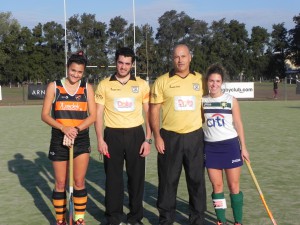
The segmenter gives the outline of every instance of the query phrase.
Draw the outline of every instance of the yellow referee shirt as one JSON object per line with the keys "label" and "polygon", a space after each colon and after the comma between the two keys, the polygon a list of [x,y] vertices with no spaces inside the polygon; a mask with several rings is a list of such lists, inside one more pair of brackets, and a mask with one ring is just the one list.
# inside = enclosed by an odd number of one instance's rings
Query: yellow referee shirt
{"label": "yellow referee shirt", "polygon": [[194,72],[190,72],[188,76],[183,79],[172,71],[169,73],[167,73],[157,78],[151,89],[150,103],[157,104],[162,104],[162,128],[171,131],[179,133],[188,133],[196,130],[202,127],[201,106],[201,101],[204,91],[205,93],[204,85],[204,81],[203,77],[200,73]]}
{"label": "yellow referee shirt", "polygon": [[99,104],[104,105],[104,125],[108,127],[115,128],[129,128],[138,126],[144,123],[143,112],[143,103],[149,103],[149,94],[150,90],[149,86],[146,81],[138,77],[135,77],[132,75],[127,83],[123,85],[116,79],[115,75],[112,76],[101,81],[98,86],[95,92],[95,101]]}

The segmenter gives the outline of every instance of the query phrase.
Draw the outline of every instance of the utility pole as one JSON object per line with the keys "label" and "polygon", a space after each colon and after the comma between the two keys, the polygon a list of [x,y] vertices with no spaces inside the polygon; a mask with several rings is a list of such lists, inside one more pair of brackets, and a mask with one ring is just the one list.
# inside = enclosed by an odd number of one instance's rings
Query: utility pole
{"label": "utility pole", "polygon": [[149,73],[148,68],[148,25],[146,25],[146,79],[149,85],[149,74],[148,71]]}

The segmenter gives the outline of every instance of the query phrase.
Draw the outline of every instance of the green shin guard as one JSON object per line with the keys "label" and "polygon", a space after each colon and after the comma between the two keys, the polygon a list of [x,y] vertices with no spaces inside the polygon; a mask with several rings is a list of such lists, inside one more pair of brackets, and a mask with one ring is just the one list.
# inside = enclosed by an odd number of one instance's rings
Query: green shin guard
{"label": "green shin guard", "polygon": [[226,221],[225,211],[227,207],[226,205],[226,201],[224,196],[224,192],[220,193],[212,193],[211,198],[212,196],[213,204],[214,208],[216,213],[217,219],[223,223],[227,222]]}
{"label": "green shin guard", "polygon": [[243,209],[243,194],[244,193],[240,192],[237,194],[230,194],[231,203],[232,211],[233,209],[233,214],[235,221],[242,224],[243,212],[242,207]]}

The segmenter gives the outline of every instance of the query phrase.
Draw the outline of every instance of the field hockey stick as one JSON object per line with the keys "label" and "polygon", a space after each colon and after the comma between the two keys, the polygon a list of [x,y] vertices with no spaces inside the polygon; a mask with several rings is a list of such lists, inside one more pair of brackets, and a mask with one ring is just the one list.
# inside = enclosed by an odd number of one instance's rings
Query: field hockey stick
{"label": "field hockey stick", "polygon": [[70,146],[69,153],[69,225],[73,225],[73,214],[74,208],[73,199],[73,157],[74,153],[73,144]]}
{"label": "field hockey stick", "polygon": [[257,180],[255,176],[251,166],[249,162],[246,159],[245,161],[251,176],[255,184],[261,199],[264,206],[273,224],[273,225],[277,225],[277,224],[270,210],[269,209],[267,204],[264,198],[264,196],[259,185]]}

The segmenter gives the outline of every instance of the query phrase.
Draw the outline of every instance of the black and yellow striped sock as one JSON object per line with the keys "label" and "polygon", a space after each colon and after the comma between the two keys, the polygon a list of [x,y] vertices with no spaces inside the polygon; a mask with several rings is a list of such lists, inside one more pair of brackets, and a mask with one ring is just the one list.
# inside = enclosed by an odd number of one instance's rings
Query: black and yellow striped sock
{"label": "black and yellow striped sock", "polygon": [[84,189],[80,190],[74,190],[73,195],[74,206],[75,216],[75,221],[76,221],[81,218],[82,219],[84,219],[85,209],[86,211],[87,199],[87,189]]}
{"label": "black and yellow striped sock", "polygon": [[67,199],[66,198],[66,192],[57,192],[53,190],[52,196],[52,200],[56,215],[56,220],[59,221],[63,221],[65,220],[66,206]]}

